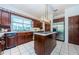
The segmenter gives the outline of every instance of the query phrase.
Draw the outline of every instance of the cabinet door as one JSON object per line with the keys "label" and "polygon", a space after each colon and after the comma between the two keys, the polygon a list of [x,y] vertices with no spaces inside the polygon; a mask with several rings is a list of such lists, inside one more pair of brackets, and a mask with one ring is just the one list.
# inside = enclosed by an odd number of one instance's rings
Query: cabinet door
{"label": "cabinet door", "polygon": [[18,36],[18,45],[22,44],[23,40],[22,42],[22,37]]}
{"label": "cabinet door", "polygon": [[40,21],[34,20],[33,23],[33,27],[42,28],[42,23]]}
{"label": "cabinet door", "polygon": [[33,22],[33,26],[36,27],[37,27],[37,21],[35,19]]}
{"label": "cabinet door", "polygon": [[54,19],[53,21],[54,23],[59,22],[63,22],[64,21],[64,17],[62,18]]}
{"label": "cabinet door", "polygon": [[49,23],[45,23],[45,31],[50,31],[50,24]]}
{"label": "cabinet door", "polygon": [[1,23],[1,9],[0,11],[0,25]]}
{"label": "cabinet door", "polygon": [[25,40],[24,38],[25,43],[29,42],[33,40],[33,33],[32,32],[28,32],[26,33],[25,34]]}
{"label": "cabinet door", "polygon": [[0,43],[0,53],[2,50],[2,45]]}
{"label": "cabinet door", "polygon": [[2,25],[9,26],[10,26],[11,21],[10,17],[11,19],[10,14],[9,12],[2,11]]}
{"label": "cabinet door", "polygon": [[24,42],[24,37],[23,33],[18,33],[18,45],[25,43]]}
{"label": "cabinet door", "polygon": [[16,46],[18,45],[18,38],[16,34],[15,39],[14,41]]}
{"label": "cabinet door", "polygon": [[69,43],[78,44],[79,46],[79,16],[72,16],[74,17],[69,17]]}

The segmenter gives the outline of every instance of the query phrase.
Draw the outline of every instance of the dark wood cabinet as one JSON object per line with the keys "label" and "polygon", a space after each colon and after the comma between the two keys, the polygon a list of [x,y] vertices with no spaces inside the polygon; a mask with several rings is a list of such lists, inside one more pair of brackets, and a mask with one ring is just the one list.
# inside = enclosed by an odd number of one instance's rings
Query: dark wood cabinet
{"label": "dark wood cabinet", "polygon": [[10,13],[6,11],[4,11],[0,9],[0,27],[6,29],[8,29],[8,31],[11,31],[10,27],[11,23],[11,18],[10,20],[11,16]]}
{"label": "dark wood cabinet", "polygon": [[50,31],[51,25],[49,23],[45,23],[45,31]]}
{"label": "dark wood cabinet", "polygon": [[33,40],[33,32],[26,32],[24,36],[25,39],[24,40],[25,44],[26,43]]}
{"label": "dark wood cabinet", "polygon": [[64,22],[64,17],[56,19],[53,20],[54,23],[59,22]]}
{"label": "dark wood cabinet", "polygon": [[0,11],[0,26],[1,24],[1,9]]}
{"label": "dark wood cabinet", "polygon": [[50,55],[54,48],[55,48],[56,44],[56,36],[54,32],[53,34],[51,34],[46,36],[35,34],[34,35],[34,39],[35,37],[34,41],[34,45],[35,53],[39,55]]}
{"label": "dark wood cabinet", "polygon": [[2,46],[0,42],[0,54],[2,50]]}
{"label": "dark wood cabinet", "polygon": [[37,20],[33,20],[33,27],[42,28],[42,22],[41,22]]}
{"label": "dark wood cabinet", "polygon": [[29,42],[33,40],[33,32],[20,32],[22,33],[17,33],[18,41],[17,39],[18,45]]}
{"label": "dark wood cabinet", "polygon": [[4,50],[5,46],[5,44],[4,39],[2,43],[0,41],[0,53]]}
{"label": "dark wood cabinet", "polygon": [[11,18],[10,20],[11,16],[9,12],[3,11],[2,12],[2,20],[1,24],[5,26],[10,26],[11,20]]}
{"label": "dark wood cabinet", "polygon": [[14,40],[15,38],[14,43],[17,47],[18,45],[18,37],[16,32],[16,37],[15,35]]}
{"label": "dark wood cabinet", "polygon": [[22,33],[17,33],[18,41],[18,45],[25,43],[24,42],[24,34]]}
{"label": "dark wood cabinet", "polygon": [[16,36],[12,37],[8,37],[6,33],[5,36],[6,48],[11,48],[25,43],[29,42],[33,40],[33,32],[20,32],[16,33]]}
{"label": "dark wood cabinet", "polygon": [[68,39],[69,43],[78,44],[79,46],[79,16],[73,16],[68,18],[70,19],[67,21],[69,21],[68,25],[69,23],[68,33],[69,31],[69,41]]}

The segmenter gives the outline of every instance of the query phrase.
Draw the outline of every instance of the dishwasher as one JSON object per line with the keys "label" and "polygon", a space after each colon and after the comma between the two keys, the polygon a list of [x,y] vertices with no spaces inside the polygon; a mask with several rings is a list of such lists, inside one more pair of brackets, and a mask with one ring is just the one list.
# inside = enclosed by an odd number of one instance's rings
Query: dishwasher
{"label": "dishwasher", "polygon": [[16,33],[6,33],[6,48],[4,49],[9,49],[15,47],[16,46],[15,41]]}

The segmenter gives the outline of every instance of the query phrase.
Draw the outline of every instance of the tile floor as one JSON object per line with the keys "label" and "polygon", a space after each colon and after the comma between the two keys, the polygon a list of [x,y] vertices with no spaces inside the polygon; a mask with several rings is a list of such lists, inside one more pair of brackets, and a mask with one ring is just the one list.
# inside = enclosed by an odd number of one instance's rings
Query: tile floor
{"label": "tile floor", "polygon": [[[51,55],[79,55],[79,46],[77,45],[71,44],[67,44],[63,42],[59,41],[57,41],[57,44],[55,48],[52,52]],[[24,44],[18,46],[4,51],[3,55],[36,55],[34,51],[34,41],[31,41],[31,42]]]}

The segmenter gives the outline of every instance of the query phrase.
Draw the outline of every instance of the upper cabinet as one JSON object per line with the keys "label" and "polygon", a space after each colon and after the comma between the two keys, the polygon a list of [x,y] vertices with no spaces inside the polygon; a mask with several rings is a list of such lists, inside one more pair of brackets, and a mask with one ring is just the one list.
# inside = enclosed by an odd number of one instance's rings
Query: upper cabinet
{"label": "upper cabinet", "polygon": [[42,28],[42,23],[40,21],[36,20],[34,20],[33,23],[33,27]]}
{"label": "upper cabinet", "polygon": [[51,25],[49,23],[45,23],[45,31],[50,31]]}
{"label": "upper cabinet", "polygon": [[5,26],[10,26],[11,21],[10,17],[11,19],[10,15],[11,16],[9,12],[3,11],[2,12],[2,17],[1,24]]}
{"label": "upper cabinet", "polygon": [[0,25],[1,23],[1,9],[0,11]]}
{"label": "upper cabinet", "polygon": [[54,23],[59,22],[63,22],[64,21],[64,17],[56,19],[53,20]]}

